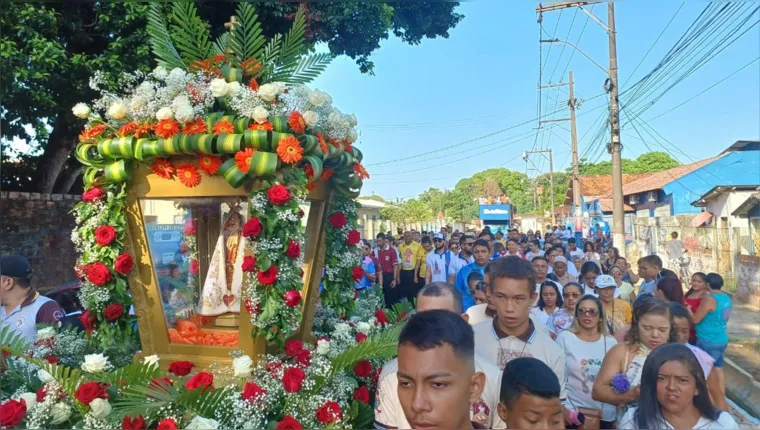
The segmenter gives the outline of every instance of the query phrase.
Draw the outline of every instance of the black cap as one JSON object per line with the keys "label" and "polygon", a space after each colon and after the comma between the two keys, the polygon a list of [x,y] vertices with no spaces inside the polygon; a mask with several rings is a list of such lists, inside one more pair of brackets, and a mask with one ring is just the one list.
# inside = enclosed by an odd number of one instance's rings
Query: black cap
{"label": "black cap", "polygon": [[0,275],[17,278],[29,278],[32,272],[31,267],[28,261],[25,257],[18,255],[6,256],[0,258]]}

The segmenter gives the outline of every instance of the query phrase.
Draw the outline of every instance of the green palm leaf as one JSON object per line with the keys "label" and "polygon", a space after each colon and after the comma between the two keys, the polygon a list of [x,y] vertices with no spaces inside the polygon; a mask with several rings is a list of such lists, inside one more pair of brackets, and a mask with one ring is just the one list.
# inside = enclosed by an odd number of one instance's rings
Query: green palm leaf
{"label": "green palm leaf", "polygon": [[168,69],[177,67],[184,68],[185,66],[173,43],[164,20],[161,3],[149,3],[147,30],[150,37],[150,43],[154,54],[159,64]]}
{"label": "green palm leaf", "polygon": [[284,71],[272,77],[273,81],[281,81],[292,84],[305,84],[310,82],[317,78],[326,68],[330,64],[334,57],[328,53],[320,53],[302,57],[294,70]]}
{"label": "green palm leaf", "polygon": [[63,390],[69,398],[75,398],[75,394],[77,389],[81,383],[85,382],[85,377],[82,371],[78,369],[56,364],[48,363],[47,361],[30,359],[29,361],[32,362],[42,369],[49,373],[61,386]]}
{"label": "green palm leaf", "polygon": [[[14,355],[19,355],[26,351],[29,347],[29,346],[25,338],[18,332],[9,325],[4,325],[0,330],[0,349],[5,350]],[[1,357],[0,360],[4,360]]]}
{"label": "green palm leaf", "polygon": [[170,36],[185,60],[189,62],[206,60],[212,51],[212,45],[209,39],[208,25],[197,15],[197,10],[194,2],[177,1],[172,3],[172,12],[170,16],[172,21]]}
{"label": "green palm leaf", "polygon": [[354,346],[337,355],[332,362],[332,370],[328,380],[337,374],[348,369],[357,362],[363,360],[376,359],[390,359],[396,355],[398,347],[398,339],[404,324],[399,324],[387,328],[379,334],[369,337],[365,341]]}
{"label": "green palm leaf", "polygon": [[264,48],[261,61],[264,67],[260,70],[260,74],[262,82],[267,82],[272,80],[270,78],[274,71],[274,66],[280,54],[281,49],[282,37],[280,34],[275,34],[269,41]]}
{"label": "green palm leaf", "polygon": [[124,397],[114,403],[114,408],[118,413],[131,416],[140,415],[148,416],[160,409],[172,405],[179,406],[206,418],[213,418],[225,421],[230,418],[224,415],[224,410],[228,410],[232,408],[221,408],[223,403],[229,395],[233,388],[224,388],[213,391],[198,389],[190,391],[159,382],[155,384],[130,386],[123,391]]}
{"label": "green palm leaf", "polygon": [[283,40],[281,51],[274,69],[274,75],[282,78],[288,75],[294,71],[298,65],[299,58],[305,53],[307,49],[304,36],[305,32],[305,19],[303,7],[299,5],[293,24]]}
{"label": "green palm leaf", "polygon": [[158,366],[138,363],[133,363],[133,364],[120,368],[113,372],[108,372],[95,375],[94,379],[117,386],[124,382],[141,386],[146,385],[152,380],[158,376],[159,372]]}
{"label": "green palm leaf", "polygon": [[258,21],[258,17],[253,7],[250,3],[240,2],[236,10],[237,18],[240,19],[240,25],[234,28],[230,42],[230,47],[237,58],[241,62],[247,59],[259,59],[266,40],[262,34],[262,30]]}
{"label": "green palm leaf", "polygon": [[228,32],[224,32],[213,42],[212,47],[212,51],[214,55],[226,55],[228,47],[230,44],[230,35]]}

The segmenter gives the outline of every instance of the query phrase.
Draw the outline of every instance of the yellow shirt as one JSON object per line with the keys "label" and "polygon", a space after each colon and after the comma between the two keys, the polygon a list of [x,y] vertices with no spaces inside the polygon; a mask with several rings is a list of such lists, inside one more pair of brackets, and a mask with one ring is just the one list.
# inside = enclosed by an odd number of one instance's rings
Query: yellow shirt
{"label": "yellow shirt", "polygon": [[[426,265],[427,259],[427,255],[429,255],[429,253],[425,252],[423,247],[423,256],[420,264],[419,277],[421,278],[425,278],[426,274],[427,264]],[[434,250],[429,251],[434,253]]]}
{"label": "yellow shirt", "polygon": [[632,308],[626,301],[619,299],[614,299],[612,304],[609,306],[605,305],[605,317],[609,328],[611,324],[615,332],[627,325],[630,325],[632,321]]}
{"label": "yellow shirt", "polygon": [[[413,242],[408,245],[405,243],[401,244],[398,248],[401,259],[402,266],[402,270],[413,270],[420,261],[425,262],[425,251],[421,244]],[[420,274],[422,273],[422,269],[420,269]]]}

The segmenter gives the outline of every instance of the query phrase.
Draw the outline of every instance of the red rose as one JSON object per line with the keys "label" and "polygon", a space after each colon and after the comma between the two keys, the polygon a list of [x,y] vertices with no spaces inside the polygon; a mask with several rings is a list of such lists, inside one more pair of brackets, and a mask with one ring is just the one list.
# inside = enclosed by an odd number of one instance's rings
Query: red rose
{"label": "red rose", "polygon": [[357,377],[369,377],[372,371],[371,363],[367,360],[363,360],[359,362],[354,366],[354,372]]}
{"label": "red rose", "polygon": [[104,195],[104,191],[97,187],[94,187],[89,190],[85,191],[82,195],[82,201],[89,203],[92,203],[100,200]]}
{"label": "red rose", "polygon": [[186,235],[192,235],[196,233],[196,228],[194,223],[192,219],[188,219],[185,224],[183,229],[183,233]]}
{"label": "red rose", "polygon": [[332,214],[330,218],[330,223],[335,229],[343,228],[347,223],[346,215],[340,212],[335,212],[337,213]]}
{"label": "red rose", "polygon": [[297,353],[296,358],[297,363],[305,367],[309,367],[311,363],[310,358],[311,360],[311,353],[309,350],[303,349]]}
{"label": "red rose", "polygon": [[244,237],[248,237],[255,238],[263,231],[263,226],[258,217],[253,217],[246,222],[243,227],[242,234]]}
{"label": "red rose", "polygon": [[108,394],[106,391],[107,385],[96,382],[87,382],[80,385],[77,389],[74,397],[78,400],[85,405],[89,405],[91,401],[97,398],[108,399]]}
{"label": "red rose", "polygon": [[176,421],[173,419],[169,418],[159,422],[157,426],[157,430],[177,430],[178,428]]}
{"label": "red rose", "polygon": [[114,228],[110,226],[101,226],[94,230],[96,243],[100,246],[108,246],[114,241],[116,237],[116,233]]}
{"label": "red rose", "polygon": [[125,416],[122,423],[122,430],[138,430],[145,429],[145,423],[142,415],[132,419],[128,416]]}
{"label": "red rose", "polygon": [[296,290],[289,290],[284,294],[283,298],[285,302],[288,307],[294,307],[299,305],[301,301],[301,293]]}
{"label": "red rose", "polygon": [[207,389],[212,388],[213,380],[213,375],[205,372],[199,372],[192,377],[186,382],[185,387],[188,390],[194,390],[202,387],[204,392]]}
{"label": "red rose", "polygon": [[9,399],[9,400],[0,406],[0,426],[7,428],[11,428],[20,424],[26,415],[27,409],[26,403],[24,399],[18,400]]}
{"label": "red rose", "polygon": [[382,371],[382,366],[378,368],[374,369],[371,376],[371,380],[373,385],[376,386],[378,385],[380,376]]}
{"label": "red rose", "polygon": [[109,305],[104,309],[104,316],[108,322],[112,322],[119,318],[123,313],[123,305],[116,303]]}
{"label": "red rose", "polygon": [[299,257],[301,251],[299,242],[296,241],[291,239],[290,241],[289,239],[288,247],[285,254],[292,259],[295,259]]}
{"label": "red rose", "polygon": [[58,357],[56,357],[52,355],[48,355],[44,357],[45,360],[52,364],[54,364],[58,363],[59,360]]}
{"label": "red rose", "polygon": [[85,310],[78,318],[86,332],[89,333],[93,331],[95,327],[97,320],[94,314],[89,311],[90,310]]}
{"label": "red rose", "polygon": [[267,390],[263,389],[256,384],[252,382],[246,383],[242,394],[241,394],[243,399],[251,403],[252,403],[259,397],[267,393]]}
{"label": "red rose", "polygon": [[302,386],[303,380],[305,379],[305,375],[304,371],[299,368],[294,367],[290,367],[285,370],[282,380],[283,386],[285,391],[291,393],[300,391]]}
{"label": "red rose", "polygon": [[265,271],[258,271],[257,278],[260,284],[265,285],[270,285],[274,284],[277,279],[278,270],[277,266],[272,265]]}
{"label": "red rose", "polygon": [[388,324],[388,320],[387,317],[382,309],[378,309],[375,313],[375,317],[380,324]]}
{"label": "red rose", "polygon": [[190,261],[189,270],[191,274],[196,275],[199,273],[199,264],[198,260],[194,259]]}
{"label": "red rose", "polygon": [[284,185],[278,184],[273,186],[269,189],[267,193],[269,201],[273,204],[279,206],[286,204],[290,199],[290,192]]}
{"label": "red rose", "polygon": [[296,340],[290,340],[285,343],[285,352],[288,357],[296,357],[303,348],[303,342]]}
{"label": "red rose", "polygon": [[178,376],[184,376],[189,374],[194,366],[194,363],[187,361],[175,361],[169,364],[168,372]]}
{"label": "red rose", "polygon": [[299,422],[294,418],[286,414],[281,421],[276,424],[275,430],[298,430],[303,428]]}
{"label": "red rose", "polygon": [[271,363],[267,363],[266,368],[267,371],[273,379],[278,379],[278,373],[284,364],[281,362],[269,362]]}
{"label": "red rose", "polygon": [[305,212],[301,209],[299,209],[298,213],[298,217],[302,219],[305,214]]}
{"label": "red rose", "polygon": [[364,276],[364,271],[362,267],[356,267],[352,268],[352,275],[353,279],[357,282],[361,281]]}
{"label": "red rose", "polygon": [[100,262],[94,262],[88,266],[86,271],[88,280],[97,286],[101,286],[105,284],[111,280],[112,274],[109,268],[104,264]]}
{"label": "red rose", "polygon": [[349,232],[347,236],[347,244],[351,246],[356,245],[361,241],[361,236],[360,232],[354,229],[350,231]]}
{"label": "red rose", "polygon": [[251,272],[255,270],[256,268],[256,261],[255,257],[251,256],[245,256],[242,263],[242,270],[245,272]]}
{"label": "red rose", "polygon": [[134,264],[132,257],[128,254],[120,254],[116,259],[114,263],[114,270],[119,273],[123,275],[127,275],[133,268]]}
{"label": "red rose", "polygon": [[361,343],[367,339],[367,335],[361,332],[356,334],[355,339],[357,343]]}
{"label": "red rose", "polygon": [[353,395],[354,399],[363,403],[368,403],[369,401],[370,396],[368,388],[366,386],[362,386],[356,389],[355,388]]}
{"label": "red rose", "polygon": [[39,403],[43,402],[47,394],[45,389],[46,385],[44,385],[38,389],[36,393],[36,399],[38,403]]}
{"label": "red rose", "polygon": [[316,411],[316,417],[319,422],[323,424],[327,424],[332,423],[338,420],[342,419],[342,415],[339,404],[333,401],[328,401],[321,407]]}

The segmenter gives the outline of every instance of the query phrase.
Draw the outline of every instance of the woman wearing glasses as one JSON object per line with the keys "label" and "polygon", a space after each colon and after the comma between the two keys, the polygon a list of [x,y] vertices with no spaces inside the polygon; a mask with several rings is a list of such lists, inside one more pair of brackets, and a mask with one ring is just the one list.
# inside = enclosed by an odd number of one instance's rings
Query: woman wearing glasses
{"label": "woman wearing glasses", "polygon": [[613,429],[617,412],[615,406],[596,401],[592,397],[591,393],[595,379],[600,370],[604,358],[607,352],[618,343],[613,337],[608,336],[603,307],[600,299],[587,294],[580,299],[574,313],[575,318],[570,329],[564,331],[557,336],[556,341],[564,350],[566,358],[566,372],[567,406],[570,411],[569,421],[566,428],[575,429],[587,422],[591,428],[597,428],[590,425],[594,419],[601,429]]}

